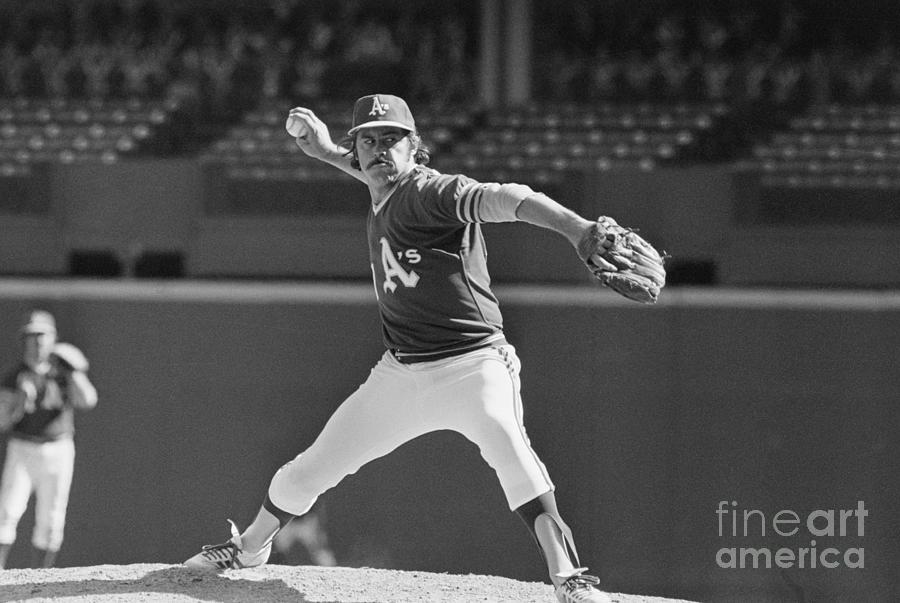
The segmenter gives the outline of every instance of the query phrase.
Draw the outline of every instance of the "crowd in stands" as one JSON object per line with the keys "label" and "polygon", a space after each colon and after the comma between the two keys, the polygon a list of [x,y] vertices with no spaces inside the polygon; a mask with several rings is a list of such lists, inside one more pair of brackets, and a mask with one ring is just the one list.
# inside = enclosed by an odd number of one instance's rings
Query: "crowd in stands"
{"label": "crowd in stands", "polygon": [[[354,99],[362,90],[398,90],[419,105],[477,100],[480,3],[476,0],[446,0],[438,4],[409,0],[8,0],[0,3],[0,97],[61,98],[145,98],[170,100],[179,107],[185,124],[227,123],[267,100],[303,103],[325,98]],[[821,103],[900,103],[900,23],[882,1],[860,0],[846,6],[809,0],[707,1],[699,0],[570,0],[550,3],[533,2],[533,95],[536,100],[570,102],[701,101],[750,108],[762,115],[790,114]]]}
{"label": "crowd in stands", "polygon": [[829,103],[900,103],[900,14],[887,3],[871,0],[849,3],[824,3],[813,0],[780,0],[703,2],[699,0],[628,2],[617,0],[598,2],[579,0],[558,5],[536,3],[538,29],[536,47],[544,49],[537,74],[544,76],[539,86],[546,96],[559,100],[603,101],[656,100],[723,101],[736,106],[760,104],[792,111]]}
{"label": "crowd in stands", "polygon": [[440,14],[423,3],[400,0],[330,2],[323,0],[10,0],[0,3],[0,97],[125,99],[134,97],[171,100],[192,120],[202,123],[229,122],[266,99],[286,99],[298,103],[323,98],[355,98],[360,89],[403,90],[412,100],[425,101],[439,97],[448,101],[469,99],[475,94],[471,78],[477,28],[472,23],[472,2],[443,2]]}

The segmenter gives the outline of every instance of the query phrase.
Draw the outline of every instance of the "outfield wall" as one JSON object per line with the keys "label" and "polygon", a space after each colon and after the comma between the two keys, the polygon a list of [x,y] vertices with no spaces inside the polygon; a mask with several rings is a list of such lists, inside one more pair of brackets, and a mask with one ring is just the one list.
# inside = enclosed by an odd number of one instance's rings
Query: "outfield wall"
{"label": "outfield wall", "polygon": [[[146,159],[111,165],[43,165],[29,177],[0,179],[0,275],[99,275],[72,268],[74,254],[108,254],[124,275],[134,271],[141,258],[177,255],[182,261],[177,270],[191,278],[238,278],[369,279],[364,232],[368,195],[363,185],[335,171],[335,179],[302,181],[228,180],[222,172],[193,159]],[[780,205],[762,195],[749,179],[733,176],[727,164],[664,168],[648,172],[628,169],[571,175],[561,184],[550,185],[543,191],[585,216],[610,215],[623,224],[636,227],[653,243],[670,254],[670,280],[690,284],[897,287],[900,283],[900,223],[880,203],[836,208],[799,194]],[[570,245],[559,235],[522,224],[486,225],[495,282],[584,283],[589,277],[574,258]]]}
{"label": "outfield wall", "polygon": [[[499,287],[509,335],[523,361],[523,392],[529,436],[557,482],[561,509],[576,533],[583,562],[599,573],[610,590],[712,601],[796,601],[795,583],[815,601],[892,600],[900,593],[896,569],[900,505],[897,394],[900,382],[893,351],[900,345],[900,294],[880,293],[670,289],[656,307],[632,305],[594,287]],[[56,312],[62,336],[82,346],[92,360],[92,376],[102,396],[98,409],[79,418],[77,466],[66,541],[59,560],[62,566],[182,561],[201,545],[227,539],[226,517],[245,525],[258,507],[272,472],[311,442],[337,404],[362,381],[381,352],[378,318],[370,285],[339,285],[170,281],[0,280],[0,330],[10,344],[0,349],[3,364],[15,360],[15,333],[22,314],[36,304]],[[499,485],[472,445],[453,433],[437,433],[417,440],[367,467],[321,498],[328,531],[340,564],[502,575],[527,580],[544,580],[541,562],[520,520],[507,510]],[[809,549],[811,537],[805,527],[791,538],[768,533],[731,536],[728,514],[718,535],[720,501],[737,501],[737,510],[754,509],[770,518],[782,510],[804,517],[815,511],[866,509],[863,536],[849,515],[845,537],[816,536],[818,551],[864,548],[864,569],[822,568],[722,569],[716,559],[722,547]],[[24,563],[30,519],[24,519],[12,564]]]}

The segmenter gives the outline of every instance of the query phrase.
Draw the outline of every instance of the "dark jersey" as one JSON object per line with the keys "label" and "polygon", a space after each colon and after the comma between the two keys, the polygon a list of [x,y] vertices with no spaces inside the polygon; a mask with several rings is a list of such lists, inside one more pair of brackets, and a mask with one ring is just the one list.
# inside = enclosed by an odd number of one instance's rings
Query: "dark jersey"
{"label": "dark jersey", "polygon": [[36,400],[27,408],[23,417],[12,429],[11,436],[40,441],[50,441],[70,436],[74,433],[74,408],[67,402],[65,383],[58,377],[35,373],[26,364],[22,363],[4,375],[0,386],[9,389],[16,389],[20,377],[29,379],[35,386],[37,393]]}
{"label": "dark jersey", "polygon": [[502,335],[502,318],[497,300],[491,290],[478,208],[485,186],[465,176],[441,174],[424,166],[418,166],[400,181],[386,199],[368,211],[367,230],[371,265],[382,321],[385,346],[404,355],[424,357],[475,347]]}

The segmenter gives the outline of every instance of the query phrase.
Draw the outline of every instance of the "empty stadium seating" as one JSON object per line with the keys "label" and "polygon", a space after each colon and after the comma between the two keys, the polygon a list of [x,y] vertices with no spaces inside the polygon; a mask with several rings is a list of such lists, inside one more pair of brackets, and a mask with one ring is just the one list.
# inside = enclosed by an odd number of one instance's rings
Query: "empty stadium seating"
{"label": "empty stadium seating", "polygon": [[[813,108],[793,118],[755,146],[733,166],[735,188],[734,227],[722,260],[723,282],[731,284],[777,284],[865,286],[896,286],[898,273],[900,210],[897,194],[900,189],[900,107],[884,105],[830,105]],[[871,248],[882,250],[873,256]]]}
{"label": "empty stadium seating", "polygon": [[[530,184],[579,211],[591,212],[588,178],[602,178],[605,172],[648,174],[664,169],[711,161],[702,148],[720,137],[720,128],[733,126],[733,109],[723,104],[538,103],[527,106],[486,110],[476,107],[449,109],[435,105],[415,107],[418,125],[432,152],[432,165],[443,172],[460,172],[485,181],[512,181]],[[327,250],[312,240],[322,228],[334,229],[346,218],[361,218],[366,208],[357,184],[329,166],[305,156],[283,129],[291,102],[272,99],[243,114],[239,122],[224,125],[213,140],[189,161],[199,173],[197,220],[190,235],[182,229],[167,238],[162,223],[154,227],[157,248],[185,254],[187,274],[214,276],[231,272],[275,276],[359,276],[359,271],[336,261],[307,265],[300,255],[324,255]],[[735,185],[731,211],[734,226],[724,258],[690,255],[677,261],[701,260],[721,267],[722,282],[749,284],[771,274],[752,270],[756,238],[764,237],[773,249],[800,249],[803,239],[813,251],[827,234],[805,235],[803,228],[842,225],[900,224],[900,208],[895,199],[900,180],[900,111],[897,107],[830,105],[799,114],[746,150],[736,161],[718,163],[732,172]],[[8,237],[3,254],[20,268],[1,267],[6,272],[64,272],[68,246],[127,250],[132,237],[105,231],[92,219],[49,205],[46,165],[112,165],[153,152],[155,138],[172,128],[172,106],[158,101],[97,101],[0,99],[0,184],[7,193],[0,205],[5,226],[24,235]],[[315,110],[332,129],[332,138],[340,140],[349,128],[349,100],[337,99],[316,104]],[[24,259],[21,248],[24,241],[41,239],[52,252]],[[825,275],[780,275],[783,282],[822,281]],[[235,243],[245,250],[246,266],[237,266],[228,250]],[[350,241],[358,232],[339,235]],[[92,187],[101,186],[92,172]],[[120,177],[131,180],[128,169]]]}
{"label": "empty stadium seating", "polygon": [[167,123],[170,113],[175,107],[162,101],[97,99],[91,100],[8,98],[0,98],[0,174],[29,174],[28,164],[38,162],[57,162],[67,164],[83,162],[115,163],[123,157],[139,153]]}
{"label": "empty stadium seating", "polygon": [[[699,140],[710,133],[729,111],[725,105],[625,105],[545,104],[488,111],[454,109],[449,111],[437,106],[416,107],[417,124],[432,152],[433,164],[439,170],[464,172],[477,178],[499,181],[514,180],[540,184],[559,182],[575,172],[628,168],[651,170],[662,164],[689,157]],[[240,124],[232,127],[209,147],[201,159],[208,164],[224,166],[226,178],[258,180],[311,180],[334,177],[334,169],[306,158],[284,132],[284,121],[290,106],[286,101],[268,105],[247,113]],[[332,129],[332,137],[339,141],[350,126],[347,102],[325,102],[315,110]]]}
{"label": "empty stadium seating", "polygon": [[753,147],[752,156],[741,160],[735,166],[737,171],[758,174],[762,187],[894,190],[900,188],[900,106],[869,105],[861,106],[831,105],[812,109],[808,113],[792,118],[786,127],[773,133],[769,139]]}

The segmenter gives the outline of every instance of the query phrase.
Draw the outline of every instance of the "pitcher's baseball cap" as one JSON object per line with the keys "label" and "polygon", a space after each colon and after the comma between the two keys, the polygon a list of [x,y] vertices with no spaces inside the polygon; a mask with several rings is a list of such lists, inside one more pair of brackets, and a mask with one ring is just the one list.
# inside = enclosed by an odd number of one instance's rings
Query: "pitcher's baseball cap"
{"label": "pitcher's baseball cap", "polygon": [[22,335],[48,333],[56,333],[56,324],[53,315],[46,311],[42,310],[35,310],[29,313],[26,323],[20,330]]}
{"label": "pitcher's baseball cap", "polygon": [[394,126],[410,131],[415,131],[415,123],[411,112],[406,102],[401,98],[393,95],[381,94],[374,94],[361,97],[356,102],[354,108],[352,126],[348,133],[351,137],[361,128],[381,126]]}

